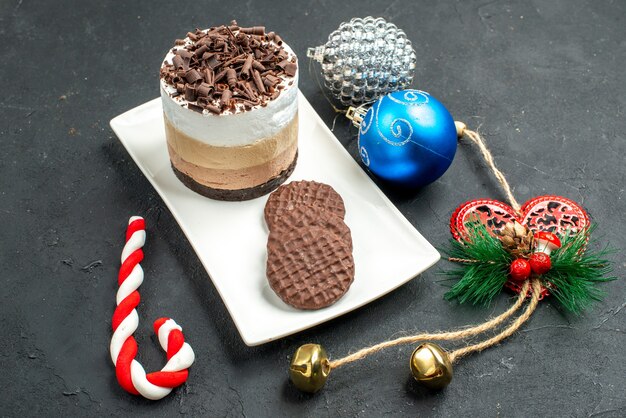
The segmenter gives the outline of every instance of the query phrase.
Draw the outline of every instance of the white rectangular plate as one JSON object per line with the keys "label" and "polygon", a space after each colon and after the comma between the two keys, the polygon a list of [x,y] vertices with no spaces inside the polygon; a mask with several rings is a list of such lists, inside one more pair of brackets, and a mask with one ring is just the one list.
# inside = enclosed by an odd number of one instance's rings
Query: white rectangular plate
{"label": "white rectangular plate", "polygon": [[329,307],[315,311],[301,311],[284,304],[269,287],[265,275],[267,228],[263,219],[263,211],[267,196],[244,202],[225,202],[208,199],[186,188],[173,174],[167,153],[160,99],[155,99],[114,118],[110,124],[124,146],[167,205],[195,250],[222,298],[245,343],[250,346],[262,344],[306,329],[356,309],[402,285],[430,267],[440,259],[439,253],[406,219],[378,188],[344,148],[320,118],[303,95],[299,93],[299,158],[295,171],[287,181],[305,179],[327,183],[337,190],[345,201],[346,211],[345,220],[352,232],[356,273],[353,284],[343,298]]}

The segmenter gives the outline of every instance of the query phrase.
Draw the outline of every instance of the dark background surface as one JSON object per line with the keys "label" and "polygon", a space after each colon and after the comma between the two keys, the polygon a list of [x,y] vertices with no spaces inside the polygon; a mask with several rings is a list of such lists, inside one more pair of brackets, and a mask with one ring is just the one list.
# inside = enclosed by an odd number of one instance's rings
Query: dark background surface
{"label": "dark background surface", "polygon": [[[245,347],[203,267],[166,207],[109,128],[109,119],[158,95],[158,67],[168,47],[191,28],[218,25],[236,17],[242,25],[263,24],[279,33],[301,57],[301,89],[329,126],[335,116],[307,68],[306,47],[321,45],[340,22],[356,16],[383,16],[404,29],[415,46],[418,58],[414,85],[438,97],[457,119],[481,128],[501,169],[506,173],[520,202],[540,194],[561,194],[584,204],[598,224],[597,236],[617,247],[626,248],[624,223],[625,199],[626,1],[395,1],[245,2],[112,2],[0,0],[1,79],[0,118],[0,276],[2,280],[0,358],[0,416],[110,415],[169,416],[176,414],[216,416],[588,416],[617,417],[626,415],[626,284],[621,280],[603,286],[609,295],[580,319],[561,313],[551,301],[543,302],[523,330],[498,347],[463,360],[456,367],[454,381],[444,392],[424,392],[412,382],[407,365],[412,346],[391,349],[333,373],[325,389],[314,397],[298,393],[286,380],[288,358],[301,343],[320,342],[336,357],[407,331],[438,330],[479,322],[509,305],[508,294],[487,310],[443,301],[444,289],[437,274],[445,261],[391,294],[359,310],[311,330],[256,348]],[[197,355],[188,383],[157,403],[126,394],[116,382],[108,351],[119,257],[127,218],[134,214],[144,215],[149,229],[138,334],[139,359],[148,371],[162,367],[163,357],[150,330],[152,319],[168,314],[182,324]],[[438,182],[408,197],[385,190],[414,226],[437,247],[448,240],[448,219],[455,207],[471,197],[504,198],[473,148],[463,143],[451,168]],[[356,132],[342,117],[334,133],[356,157]],[[616,276],[623,276],[626,266],[621,251],[616,257]]]}

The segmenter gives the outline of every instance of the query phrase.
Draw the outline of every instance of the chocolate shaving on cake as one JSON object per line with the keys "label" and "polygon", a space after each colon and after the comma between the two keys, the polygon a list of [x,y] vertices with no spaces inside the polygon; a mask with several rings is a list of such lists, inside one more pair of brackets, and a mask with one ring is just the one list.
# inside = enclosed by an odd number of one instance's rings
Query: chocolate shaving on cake
{"label": "chocolate shaving on cake", "polygon": [[223,108],[227,108],[230,106],[230,102],[232,97],[232,92],[229,90],[224,90],[220,99],[221,107]]}
{"label": "chocolate shaving on cake", "polygon": [[248,79],[250,74],[250,70],[252,66],[253,58],[252,54],[248,54],[246,58],[240,73],[243,80],[244,79]]}
{"label": "chocolate shaving on cake", "polygon": [[286,74],[291,77],[295,76],[295,75],[297,71],[297,65],[294,63],[287,63],[284,68],[285,74]]}
{"label": "chocolate shaving on cake", "polygon": [[191,102],[196,100],[197,98],[197,94],[196,90],[194,86],[190,84],[186,84],[184,88],[184,96],[186,100]]}
{"label": "chocolate shaving on cake", "polygon": [[185,78],[188,83],[193,84],[198,81],[203,79],[202,75],[195,69],[191,69],[185,74]]}
{"label": "chocolate shaving on cake", "polygon": [[[253,70],[253,80],[256,86],[260,93],[264,93],[266,92],[265,87],[261,78],[260,74],[257,70]],[[294,72],[294,74],[292,76],[296,74]]]}
{"label": "chocolate shaving on cake", "polygon": [[216,114],[220,114],[221,113],[221,109],[218,107],[214,106],[210,104],[209,104],[204,107],[212,113]]}
{"label": "chocolate shaving on cake", "polygon": [[234,88],[237,82],[237,76],[236,71],[232,68],[230,68],[226,70],[226,72],[227,82],[230,88]]}
{"label": "chocolate shaving on cake", "polygon": [[189,103],[188,106],[189,109],[197,112],[202,113],[204,109],[202,106],[191,103]]}
{"label": "chocolate shaving on cake", "polygon": [[226,69],[224,70],[223,70],[216,75],[214,79],[214,83],[220,82],[222,79],[227,73],[227,69]]}
{"label": "chocolate shaving on cake", "polygon": [[262,72],[266,71],[266,68],[259,62],[255,60],[253,60],[252,64],[252,68],[260,72]]}
{"label": "chocolate shaving on cake", "polygon": [[172,97],[180,95],[189,103],[184,103],[192,110],[202,112],[206,110],[211,113],[218,114],[251,108],[258,105],[265,106],[268,102],[277,98],[285,87],[297,73],[296,57],[285,50],[280,37],[273,32],[265,33],[265,26],[241,27],[234,20],[227,26],[213,27],[205,31],[197,29],[188,33],[186,39],[177,39],[171,51],[173,55],[170,62],[163,62],[159,76],[176,91],[170,93]]}
{"label": "chocolate shaving on cake", "polygon": [[197,88],[197,92],[198,96],[203,97],[208,97],[212,91],[214,87],[206,83],[201,83]]}
{"label": "chocolate shaving on cake", "polygon": [[214,72],[210,69],[206,68],[208,69],[204,69],[203,73],[205,82],[210,85],[212,86],[214,83]]}
{"label": "chocolate shaving on cake", "polygon": [[172,62],[176,70],[177,69],[182,69],[184,64],[184,62],[183,58],[178,55],[176,55],[172,58]]}
{"label": "chocolate shaving on cake", "polygon": [[185,60],[190,60],[193,54],[189,51],[185,49],[181,48],[178,48],[175,53]]}
{"label": "chocolate shaving on cake", "polygon": [[258,35],[265,35],[265,27],[263,26],[254,26],[256,27],[246,28],[240,28],[240,32],[245,33],[243,34]]}

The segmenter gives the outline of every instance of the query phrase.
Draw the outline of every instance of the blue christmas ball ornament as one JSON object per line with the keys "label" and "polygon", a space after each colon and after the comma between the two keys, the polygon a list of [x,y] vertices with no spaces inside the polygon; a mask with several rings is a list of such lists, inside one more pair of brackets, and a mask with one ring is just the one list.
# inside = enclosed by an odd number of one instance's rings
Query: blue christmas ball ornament
{"label": "blue christmas ball ornament", "polygon": [[428,93],[418,90],[401,90],[389,94],[381,98],[372,105],[362,118],[359,127],[358,147],[363,164],[377,176],[389,182],[404,187],[417,188],[428,184],[439,178],[451,166],[457,147],[457,133],[454,121],[448,110],[436,99]]}

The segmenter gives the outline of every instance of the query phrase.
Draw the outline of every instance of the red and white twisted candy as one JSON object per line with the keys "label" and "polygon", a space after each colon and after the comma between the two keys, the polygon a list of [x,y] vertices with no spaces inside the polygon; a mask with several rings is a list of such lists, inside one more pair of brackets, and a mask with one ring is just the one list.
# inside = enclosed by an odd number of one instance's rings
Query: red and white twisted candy
{"label": "red and white twisted candy", "polygon": [[153,400],[161,399],[170,393],[173,388],[181,385],[187,380],[188,370],[195,358],[193,350],[184,340],[182,329],[173,319],[161,318],[154,322],[154,330],[158,337],[161,346],[166,353],[168,361],[161,371],[147,374],[142,366],[135,358],[137,351],[137,343],[132,335],[137,329],[139,320],[136,308],[140,300],[140,296],[137,290],[142,283],[144,275],[140,263],[143,259],[143,247],[146,236],[144,219],[136,215],[130,218],[126,234],[126,242],[121,257],[121,266],[118,277],[117,307],[113,315],[112,322],[113,334],[110,345],[110,354],[116,369],[117,380],[126,391]]}

